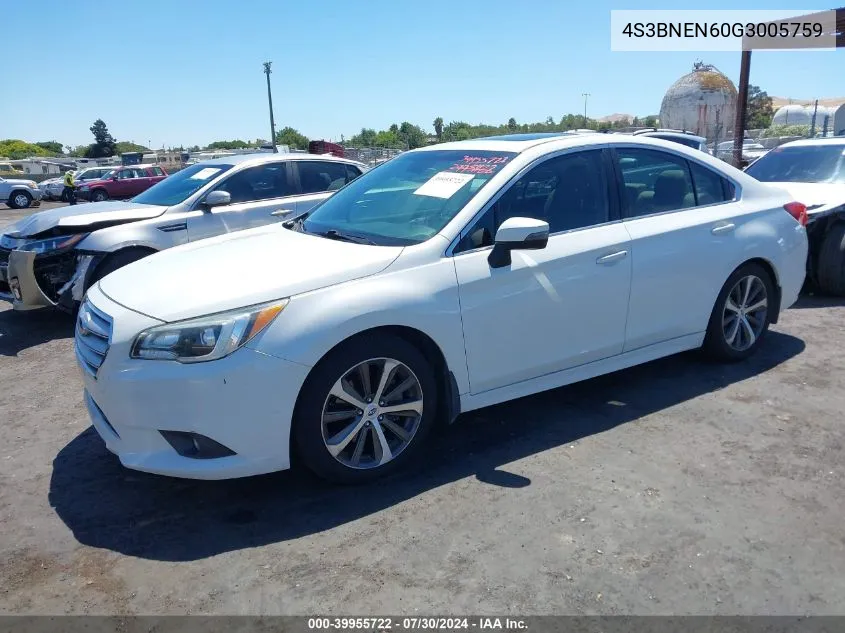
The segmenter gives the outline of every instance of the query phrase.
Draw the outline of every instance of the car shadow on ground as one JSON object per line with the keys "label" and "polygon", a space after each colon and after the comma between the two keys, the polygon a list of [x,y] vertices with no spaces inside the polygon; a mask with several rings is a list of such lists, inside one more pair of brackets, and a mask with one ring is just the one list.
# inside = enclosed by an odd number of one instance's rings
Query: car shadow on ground
{"label": "car shadow on ground", "polygon": [[636,420],[647,415],[767,371],[804,351],[803,340],[773,331],[757,355],[742,363],[724,365],[708,362],[695,353],[682,354],[598,378],[465,414],[454,424],[440,430],[430,441],[422,463],[382,483],[354,488],[329,486],[298,468],[287,472],[236,480],[212,482],[182,480],[128,471],[106,449],[92,427],[67,444],[54,459],[48,502],[81,543],[141,558],[169,561],[196,560],[224,552],[283,541],[327,530],[376,512],[453,481],[472,476],[491,485],[510,487],[531,486],[531,480],[502,468],[505,464]]}
{"label": "car shadow on ground", "polygon": [[0,356],[16,356],[19,352],[52,340],[70,338],[74,333],[74,320],[71,315],[52,309],[43,309],[31,311],[20,312],[9,309],[0,312]]}
{"label": "car shadow on ground", "polygon": [[807,294],[802,294],[799,299],[790,309],[804,309],[836,307],[845,307],[845,297],[836,297],[809,293]]}

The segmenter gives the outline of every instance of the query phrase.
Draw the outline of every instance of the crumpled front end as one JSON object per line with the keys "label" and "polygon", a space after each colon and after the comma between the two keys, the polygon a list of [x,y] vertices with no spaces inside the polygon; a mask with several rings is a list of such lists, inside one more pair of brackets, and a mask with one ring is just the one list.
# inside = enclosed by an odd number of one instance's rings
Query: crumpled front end
{"label": "crumpled front end", "polygon": [[11,303],[13,309],[21,311],[57,306],[70,310],[81,300],[84,293],[85,279],[94,257],[80,254],[74,250],[55,253],[37,253],[30,251],[0,249],[0,299]]}

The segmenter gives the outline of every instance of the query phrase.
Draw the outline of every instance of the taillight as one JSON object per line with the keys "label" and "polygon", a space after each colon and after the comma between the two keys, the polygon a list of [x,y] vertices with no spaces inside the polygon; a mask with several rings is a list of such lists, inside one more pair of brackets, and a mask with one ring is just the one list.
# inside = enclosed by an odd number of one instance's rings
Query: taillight
{"label": "taillight", "polygon": [[791,202],[784,205],[784,209],[798,221],[802,226],[806,226],[808,221],[807,208],[803,203],[797,202]]}

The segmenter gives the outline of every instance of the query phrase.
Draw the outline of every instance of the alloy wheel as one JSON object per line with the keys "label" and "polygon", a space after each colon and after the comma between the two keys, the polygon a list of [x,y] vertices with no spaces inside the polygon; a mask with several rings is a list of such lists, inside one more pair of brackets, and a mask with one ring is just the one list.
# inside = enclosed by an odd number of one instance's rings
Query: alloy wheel
{"label": "alloy wheel", "polygon": [[344,466],[355,469],[370,469],[379,467],[393,460],[410,445],[419,427],[423,412],[423,392],[419,379],[407,365],[391,358],[375,358],[361,362],[344,373],[333,385],[324,403],[321,421],[323,442],[331,455]]}
{"label": "alloy wheel", "polygon": [[739,279],[726,297],[722,320],[723,332],[726,343],[733,349],[737,351],[744,351],[752,347],[763,331],[766,323],[768,310],[766,285],[757,275],[749,275]]}
{"label": "alloy wheel", "polygon": [[20,208],[26,208],[29,203],[29,198],[24,194],[17,194],[14,198],[15,205]]}

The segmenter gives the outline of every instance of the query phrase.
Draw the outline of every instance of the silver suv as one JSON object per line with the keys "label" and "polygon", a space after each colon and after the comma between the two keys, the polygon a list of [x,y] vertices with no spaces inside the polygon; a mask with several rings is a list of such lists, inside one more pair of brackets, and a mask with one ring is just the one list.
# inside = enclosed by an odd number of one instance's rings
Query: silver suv
{"label": "silver suv", "polygon": [[38,187],[37,183],[31,180],[19,179],[5,179],[0,176],[0,203],[5,203],[13,209],[26,208],[40,204],[42,194]]}
{"label": "silver suv", "polygon": [[33,214],[4,229],[0,239],[0,299],[10,302],[16,311],[55,306],[68,310],[75,309],[89,286],[112,271],[163,249],[222,234],[260,226],[302,215],[368,169],[364,164],[330,156],[303,154],[263,154],[230,156],[192,165],[170,176],[128,201],[108,201],[52,209]]}

